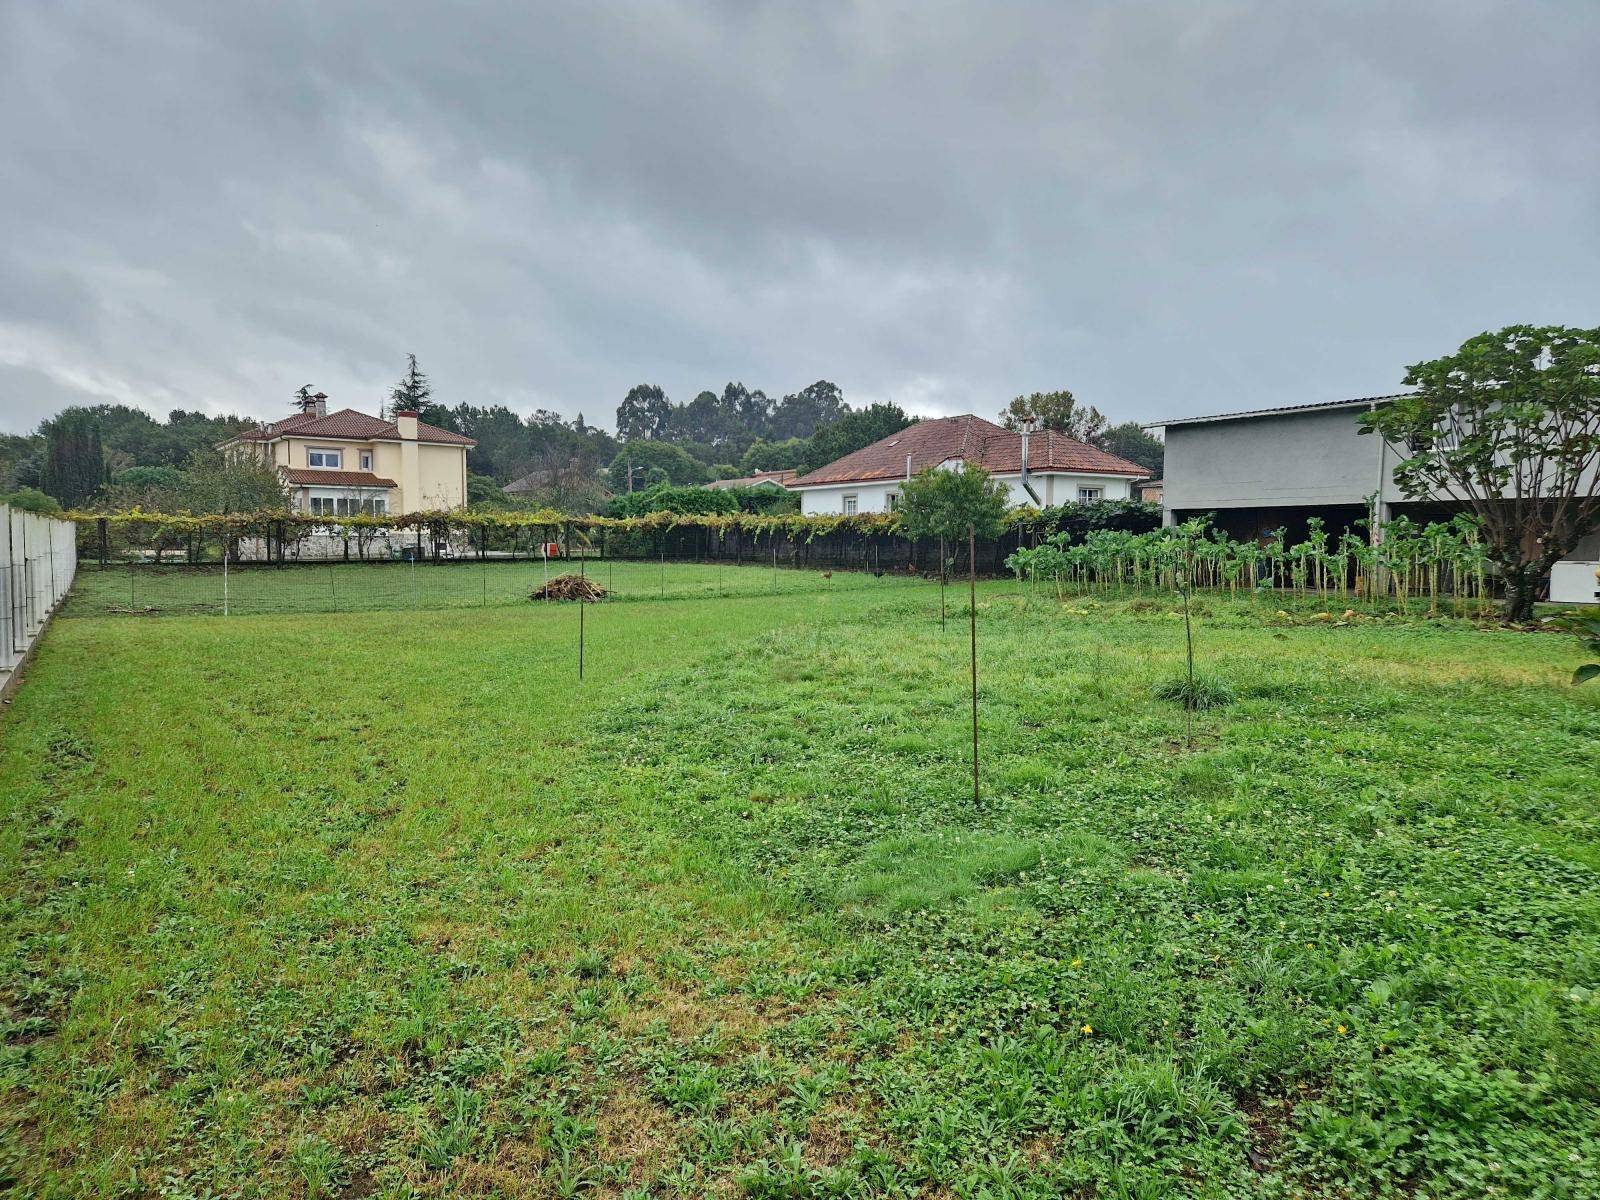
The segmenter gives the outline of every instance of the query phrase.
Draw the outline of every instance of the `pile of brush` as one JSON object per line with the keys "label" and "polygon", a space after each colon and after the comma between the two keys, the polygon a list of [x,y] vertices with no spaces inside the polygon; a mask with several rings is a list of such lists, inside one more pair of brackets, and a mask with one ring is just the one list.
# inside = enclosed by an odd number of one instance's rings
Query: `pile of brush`
{"label": "pile of brush", "polygon": [[545,585],[530,592],[530,600],[541,601],[549,600],[566,601],[580,600],[590,603],[606,597],[606,589],[586,577],[574,574],[563,574],[552,579]]}

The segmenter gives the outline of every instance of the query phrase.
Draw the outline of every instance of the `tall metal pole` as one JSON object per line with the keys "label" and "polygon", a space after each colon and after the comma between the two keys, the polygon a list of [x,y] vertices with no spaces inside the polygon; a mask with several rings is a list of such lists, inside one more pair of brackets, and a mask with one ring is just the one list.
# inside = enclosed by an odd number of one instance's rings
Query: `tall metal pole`
{"label": "tall metal pole", "polygon": [[945,539],[941,534],[939,551],[940,581],[941,625],[941,632],[946,631],[946,569],[947,559]]}
{"label": "tall metal pole", "polygon": [[[580,556],[580,581],[579,596],[580,632],[578,662],[578,672],[580,683],[584,677],[585,625],[585,611],[587,600],[585,592],[586,580],[586,560]],[[568,534],[569,554],[571,539],[571,529],[569,525]]]}
{"label": "tall metal pole", "polygon": [[971,704],[973,756],[972,760],[974,805],[980,803],[979,774],[978,684],[976,625],[975,527],[969,524],[969,617],[971,664]]}

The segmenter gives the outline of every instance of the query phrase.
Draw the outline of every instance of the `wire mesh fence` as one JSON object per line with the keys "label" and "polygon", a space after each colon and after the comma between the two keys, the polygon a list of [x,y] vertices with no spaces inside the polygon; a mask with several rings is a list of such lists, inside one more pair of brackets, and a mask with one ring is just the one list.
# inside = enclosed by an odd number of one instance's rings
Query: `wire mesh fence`
{"label": "wire mesh fence", "polygon": [[635,559],[472,560],[407,562],[301,563],[283,567],[233,563],[187,564],[144,562],[85,564],[61,614],[65,617],[105,616],[236,615],[494,607],[530,603],[530,594],[561,574],[581,572],[606,591],[608,600],[635,601],[757,596],[892,586],[917,577],[909,573],[802,569],[779,563],[680,562],[658,557],[655,561]]}

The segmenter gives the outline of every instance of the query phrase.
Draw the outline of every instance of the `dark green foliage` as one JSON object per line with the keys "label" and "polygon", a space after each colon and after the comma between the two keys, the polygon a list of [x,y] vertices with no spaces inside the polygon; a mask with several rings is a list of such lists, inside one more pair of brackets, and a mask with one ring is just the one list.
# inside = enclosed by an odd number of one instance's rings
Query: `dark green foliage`
{"label": "dark green foliage", "polygon": [[1160,505],[1137,500],[1103,500],[1088,504],[1071,503],[1043,510],[1038,526],[1041,530],[1050,529],[1068,534],[1071,541],[1081,541],[1096,530],[1110,530],[1137,534],[1150,532],[1161,527],[1162,509]]}
{"label": "dark green foliage", "polygon": [[1160,477],[1164,470],[1164,442],[1146,431],[1136,422],[1130,421],[1105,429],[1093,439],[1093,444],[1104,450],[1127,459],[1148,469],[1153,477]]}
{"label": "dark green foliage", "polygon": [[625,443],[610,463],[607,472],[610,490],[619,497],[631,492],[636,493],[653,486],[664,484],[679,487],[693,486],[709,480],[709,470],[680,447],[660,441],[640,440]]}
{"label": "dark green foliage", "polygon": [[84,507],[107,480],[107,467],[99,417],[88,409],[69,408],[42,427],[46,442],[40,489],[69,509]]}
{"label": "dark green foliage", "polygon": [[1362,432],[1378,434],[1396,446],[1395,479],[1408,496],[1425,499],[1440,493],[1464,501],[1479,520],[1488,556],[1506,583],[1505,618],[1525,623],[1552,565],[1569,554],[1600,521],[1600,330],[1519,325],[1469,338],[1453,355],[1409,366],[1404,383],[1416,390],[1362,415]]}
{"label": "dark green foliage", "polygon": [[415,354],[407,354],[407,370],[389,394],[389,415],[406,410],[415,411],[423,422],[443,428],[454,428],[453,417],[449,409],[433,401],[431,385],[426,374],[420,370]]}
{"label": "dark green foliage", "polygon": [[287,510],[288,502],[285,484],[275,468],[254,458],[227,461],[217,451],[197,451],[186,461],[180,493],[184,510],[197,514],[214,513],[261,513]]}
{"label": "dark green foliage", "polygon": [[803,438],[790,438],[779,441],[758,440],[746,450],[738,465],[738,475],[746,476],[757,472],[798,468],[807,445],[807,440]]}
{"label": "dark green foliage", "polygon": [[1014,397],[1000,414],[1002,424],[1008,429],[1019,430],[1026,421],[1036,420],[1046,429],[1057,430],[1081,441],[1092,443],[1105,427],[1105,417],[1094,407],[1080,406],[1071,391],[1064,389],[1050,392],[1040,392]]}
{"label": "dark green foliage", "polygon": [[493,477],[474,473],[467,476],[467,499],[469,507],[486,507],[495,508],[510,507],[511,501],[503,488]]}
{"label": "dark green foliage", "polygon": [[811,439],[800,459],[799,468],[802,472],[813,470],[891,435],[913,423],[913,419],[896,404],[878,403],[861,410],[846,413],[833,422],[818,429]]}
{"label": "dark green foliage", "polygon": [[0,503],[20,511],[48,514],[62,512],[62,506],[56,499],[35,488],[24,487],[9,493],[0,494]]}
{"label": "dark green foliage", "polygon": [[739,499],[733,490],[698,487],[676,487],[665,484],[657,484],[642,491],[614,495],[610,502],[608,515],[614,517],[637,517],[653,512],[672,512],[682,514],[731,514],[741,511]]}
{"label": "dark green foliage", "polygon": [[928,467],[902,486],[899,512],[903,528],[908,538],[939,537],[951,542],[967,539],[970,529],[978,539],[994,538],[1003,530],[1009,503],[1006,486],[995,480],[982,468],[969,464],[962,471]]}
{"label": "dark green foliage", "polygon": [[624,442],[650,439],[659,440],[666,437],[672,413],[672,404],[661,387],[653,384],[640,384],[631,389],[616,412],[617,437]]}

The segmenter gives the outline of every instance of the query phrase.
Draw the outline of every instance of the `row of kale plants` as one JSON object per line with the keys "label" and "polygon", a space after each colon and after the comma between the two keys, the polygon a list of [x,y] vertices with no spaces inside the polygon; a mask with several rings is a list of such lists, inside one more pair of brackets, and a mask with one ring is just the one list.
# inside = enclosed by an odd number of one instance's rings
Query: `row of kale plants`
{"label": "row of kale plants", "polygon": [[1459,514],[1451,520],[1421,525],[1402,515],[1382,525],[1376,540],[1361,526],[1331,537],[1321,519],[1309,519],[1306,539],[1290,544],[1281,528],[1259,540],[1234,540],[1202,518],[1151,531],[1092,530],[1076,541],[1068,533],[1057,533],[1010,554],[1005,563],[1023,584],[1053,588],[1058,597],[1090,593],[1141,594],[1172,591],[1186,580],[1189,586],[1231,594],[1277,592],[1299,597],[1331,595],[1370,602],[1392,596],[1403,608],[1422,598],[1436,612],[1442,597],[1480,605],[1490,598],[1491,575],[1479,527],[1469,514]]}

